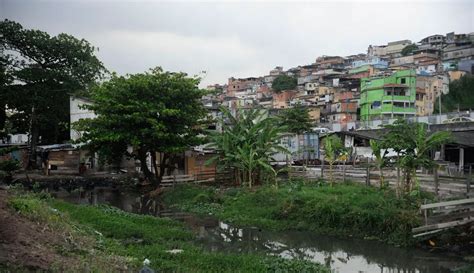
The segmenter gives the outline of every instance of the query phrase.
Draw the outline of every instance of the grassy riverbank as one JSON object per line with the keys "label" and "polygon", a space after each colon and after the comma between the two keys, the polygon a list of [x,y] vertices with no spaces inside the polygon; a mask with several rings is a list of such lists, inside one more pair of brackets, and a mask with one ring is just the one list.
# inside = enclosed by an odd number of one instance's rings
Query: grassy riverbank
{"label": "grassy riverbank", "polygon": [[[127,213],[108,206],[89,206],[75,205],[50,198],[46,195],[42,196],[29,194],[17,194],[8,198],[9,207],[25,218],[33,221],[42,223],[45,229],[50,229],[55,234],[69,243],[51,247],[68,262],[57,262],[50,266],[54,272],[74,272],[86,270],[88,272],[136,272],[145,258],[151,260],[151,267],[159,272],[330,272],[326,267],[310,262],[283,259],[254,254],[226,254],[207,252],[198,247],[194,243],[194,235],[180,223],[169,219],[164,219]],[[168,252],[174,249],[181,249],[181,253],[175,254]],[[19,271],[23,269],[21,265],[13,271]],[[6,268],[12,269],[12,265],[7,264]]]}
{"label": "grassy riverbank", "polygon": [[165,193],[163,198],[169,206],[182,210],[203,214],[212,214],[224,221],[242,226],[255,226],[267,229],[286,230],[291,229],[315,231],[324,234],[350,236],[364,238],[377,239],[398,245],[408,246],[414,243],[410,233],[412,228],[420,224],[420,220],[418,216],[418,207],[421,197],[414,197],[406,199],[397,199],[393,191],[389,190],[382,191],[376,188],[353,184],[337,184],[333,187],[319,182],[312,182],[294,181],[281,186],[277,189],[271,186],[263,186],[252,190],[240,188],[217,189],[210,187],[185,186],[177,188]]}

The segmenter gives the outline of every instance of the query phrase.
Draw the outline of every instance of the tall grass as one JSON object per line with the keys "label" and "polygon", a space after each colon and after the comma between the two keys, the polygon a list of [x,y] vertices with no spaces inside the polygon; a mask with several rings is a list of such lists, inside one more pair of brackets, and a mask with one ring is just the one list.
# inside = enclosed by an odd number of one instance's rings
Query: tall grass
{"label": "tall grass", "polygon": [[167,204],[183,210],[205,214],[214,214],[222,220],[242,226],[256,226],[269,229],[284,230],[290,229],[305,230],[310,230],[325,234],[351,236],[376,239],[399,245],[410,245],[414,243],[411,237],[411,228],[419,225],[418,208],[420,197],[402,200],[395,197],[394,192],[355,184],[336,184],[333,188],[322,183],[298,181],[285,184],[277,189],[270,186],[262,186],[256,190],[238,189],[219,189],[191,186],[179,187],[165,194],[164,199]]}

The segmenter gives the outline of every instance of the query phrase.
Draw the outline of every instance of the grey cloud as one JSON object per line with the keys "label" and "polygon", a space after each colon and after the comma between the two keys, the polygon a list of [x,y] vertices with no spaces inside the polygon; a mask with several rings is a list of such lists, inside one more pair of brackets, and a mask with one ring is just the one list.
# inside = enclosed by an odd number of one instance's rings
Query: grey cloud
{"label": "grey cloud", "polygon": [[472,1],[418,2],[352,2],[274,3],[219,3],[149,2],[85,1],[22,1],[0,0],[0,16],[18,21],[26,27],[44,30],[53,33],[66,32],[88,40],[101,49],[99,55],[108,68],[123,73],[136,73],[158,65],[170,70],[179,70],[194,74],[202,70],[209,71],[203,84],[224,83],[230,75],[239,77],[263,75],[276,65],[293,66],[312,63],[318,55],[346,55],[365,52],[369,44],[383,44],[389,41],[404,39],[418,40],[431,34],[437,33],[474,31],[473,17],[474,7]]}

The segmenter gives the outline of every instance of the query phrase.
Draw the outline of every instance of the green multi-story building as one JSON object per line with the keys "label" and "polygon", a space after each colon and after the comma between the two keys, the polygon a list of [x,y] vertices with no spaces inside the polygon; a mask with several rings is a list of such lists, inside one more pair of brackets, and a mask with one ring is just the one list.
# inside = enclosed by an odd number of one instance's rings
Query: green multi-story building
{"label": "green multi-story building", "polygon": [[415,116],[416,112],[416,108],[415,104],[416,100],[416,74],[415,70],[400,70],[389,76],[364,78],[361,79],[360,112],[360,119],[364,120],[383,119]]}

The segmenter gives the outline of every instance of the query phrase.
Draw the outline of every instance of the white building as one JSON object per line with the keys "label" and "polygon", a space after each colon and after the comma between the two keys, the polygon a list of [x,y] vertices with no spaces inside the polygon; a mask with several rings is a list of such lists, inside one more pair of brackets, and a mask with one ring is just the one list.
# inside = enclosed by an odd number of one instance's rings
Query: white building
{"label": "white building", "polygon": [[93,111],[86,109],[81,108],[85,105],[92,105],[92,103],[89,99],[70,96],[70,122],[71,126],[70,133],[70,138],[75,141],[81,137],[81,132],[77,131],[73,129],[73,123],[82,119],[93,118],[97,117],[96,116],[96,115]]}

